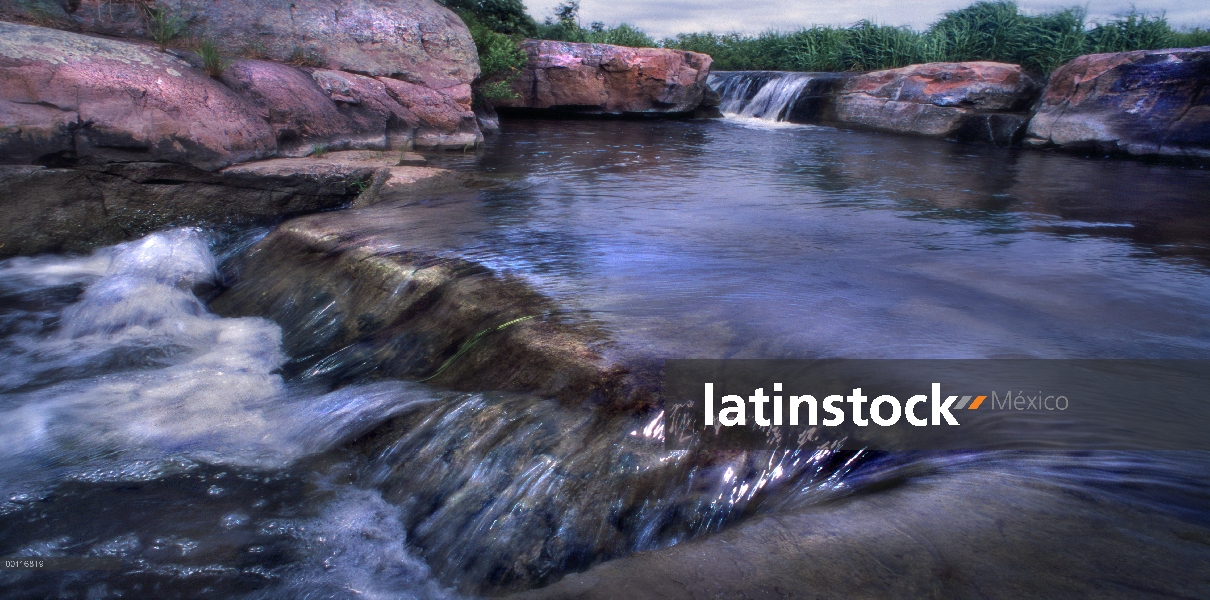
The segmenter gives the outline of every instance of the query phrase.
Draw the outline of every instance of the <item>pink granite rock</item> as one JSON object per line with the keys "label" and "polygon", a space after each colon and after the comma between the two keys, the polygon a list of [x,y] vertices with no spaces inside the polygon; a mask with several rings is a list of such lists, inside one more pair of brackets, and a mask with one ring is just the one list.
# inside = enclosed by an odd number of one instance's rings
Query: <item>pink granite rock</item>
{"label": "pink granite rock", "polygon": [[609,45],[537,40],[528,40],[521,45],[530,60],[511,87],[518,98],[493,102],[497,108],[548,109],[593,113],[687,113],[693,111],[703,99],[712,59],[708,55],[692,52],[654,48],[633,48]]}
{"label": "pink granite rock", "polygon": [[0,160],[9,164],[55,161],[56,157],[89,162],[152,160],[189,164],[206,170],[273,155],[277,151],[273,131],[235,92],[182,61],[147,46],[31,26],[0,22],[0,111]]}

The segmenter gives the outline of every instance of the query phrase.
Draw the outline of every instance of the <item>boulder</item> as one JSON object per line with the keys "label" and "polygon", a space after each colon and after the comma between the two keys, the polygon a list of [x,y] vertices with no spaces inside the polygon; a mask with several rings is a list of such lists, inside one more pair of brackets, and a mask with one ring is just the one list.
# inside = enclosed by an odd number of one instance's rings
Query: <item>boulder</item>
{"label": "boulder", "polygon": [[653,48],[633,48],[609,45],[537,40],[527,40],[522,45],[529,61],[511,87],[517,98],[495,101],[496,109],[551,110],[598,114],[690,114],[701,102],[707,89],[706,82],[712,60],[708,55],[693,52]]}
{"label": "boulder", "polygon": [[1016,138],[1016,130],[1007,135],[1003,127],[1012,123],[1022,125],[1026,119],[990,119],[987,115],[1019,113],[1026,110],[1036,96],[1038,86],[1017,65],[989,62],[967,62],[963,63],[930,63],[868,73],[849,78],[835,96],[834,113],[828,117],[840,124],[881,131],[940,137],[955,137],[960,130],[966,138],[980,139],[984,130],[991,130],[989,142]]}
{"label": "boulder", "polygon": [[1026,143],[1035,146],[1056,146],[1070,149],[1145,155],[1180,156],[1210,158],[1210,46],[1197,48],[1141,51],[1081,56],[1062,66],[1051,74],[1039,107],[1028,128]]}
{"label": "boulder", "polygon": [[248,101],[254,112],[273,127],[281,154],[288,156],[304,155],[321,146],[331,150],[380,150],[407,147],[463,148],[483,141],[471,105],[469,85],[457,85],[442,91],[388,78],[376,78],[340,71],[321,69],[299,69],[278,63],[256,60],[240,60],[232,63],[223,73],[222,81]]}
{"label": "boulder", "polygon": [[380,189],[388,189],[395,198],[453,182],[452,172],[426,167],[397,167],[398,152],[338,152],[304,158],[281,158],[242,164],[211,172],[186,165],[160,162],[133,162],[63,168],[22,165],[0,166],[0,213],[6,216],[6,226],[0,229],[0,256],[25,255],[46,252],[81,251],[130,239],[163,227],[199,224],[230,223],[236,224],[269,221],[288,215],[372,202]]}
{"label": "boulder", "polygon": [[223,73],[220,80],[246,99],[256,115],[265,120],[273,129],[281,155],[306,155],[318,144],[333,149],[387,149],[391,125],[396,125],[394,134],[409,136],[408,125],[415,126],[415,122],[408,124],[402,118],[394,120],[376,111],[363,111],[359,101],[336,103],[310,74],[286,65],[258,60],[241,60],[233,62]]}
{"label": "boulder", "polygon": [[182,38],[210,38],[227,54],[287,62],[302,62],[313,66],[404,79],[436,90],[472,82],[479,73],[476,50],[467,28],[455,14],[431,0],[149,0],[129,1],[93,0],[0,0],[0,13],[22,16],[45,25],[119,37],[152,39],[150,11],[158,11],[187,25]]}
{"label": "boulder", "polygon": [[93,163],[116,161],[162,161],[189,165],[205,170],[215,170],[231,164],[271,156],[277,151],[273,131],[235,92],[181,60],[147,46],[32,26],[0,22],[0,138],[0,162],[11,164],[50,163],[66,160]]}

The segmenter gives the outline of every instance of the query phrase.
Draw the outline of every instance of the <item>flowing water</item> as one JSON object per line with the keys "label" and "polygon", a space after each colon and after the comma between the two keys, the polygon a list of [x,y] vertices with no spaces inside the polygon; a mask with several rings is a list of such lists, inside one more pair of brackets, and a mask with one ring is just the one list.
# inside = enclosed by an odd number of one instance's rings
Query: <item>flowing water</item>
{"label": "flowing water", "polygon": [[720,94],[720,111],[727,115],[763,119],[771,121],[787,121],[789,109],[813,78],[812,73],[782,72],[727,72],[710,74],[709,85]]}
{"label": "flowing water", "polygon": [[[855,492],[877,494],[885,482],[968,470],[1001,473],[1205,527],[1210,513],[1210,462],[1204,454],[1096,453],[1079,457],[996,455],[905,456],[824,448],[812,454],[710,456],[662,450],[659,415],[611,416],[520,394],[446,392],[413,382],[365,379],[343,387],[287,370],[281,328],[264,318],[218,318],[205,304],[227,281],[226,261],[265,232],[177,229],[78,257],[13,258],[0,264],[0,548],[2,555],[121,556],[121,572],[0,572],[4,597],[445,597],[523,589],[634,551],[661,548],[736,525],[749,515],[796,511]],[[520,277],[579,317],[600,324],[623,355],[649,357],[890,357],[894,358],[1067,357],[1210,358],[1210,170],[985,147],[786,124],[759,117],[778,112],[772,100],[756,114],[715,121],[509,121],[481,153],[440,157],[435,162],[474,174],[468,189],[350,211],[348,216],[410,248],[460,256]]]}

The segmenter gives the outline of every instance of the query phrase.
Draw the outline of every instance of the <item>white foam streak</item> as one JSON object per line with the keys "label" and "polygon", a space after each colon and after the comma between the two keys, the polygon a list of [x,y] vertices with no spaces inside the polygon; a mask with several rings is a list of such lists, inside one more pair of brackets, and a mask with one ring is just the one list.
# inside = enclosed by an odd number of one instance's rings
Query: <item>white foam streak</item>
{"label": "white foam streak", "polygon": [[49,465],[93,472],[130,473],[123,464],[138,460],[149,465],[184,455],[224,464],[278,466],[325,449],[397,412],[432,399],[420,386],[398,383],[358,386],[322,395],[288,387],[277,371],[287,361],[281,346],[281,330],[274,322],[259,318],[218,318],[189,289],[215,278],[215,263],[204,236],[197,230],[182,229],[155,234],[78,259],[44,258],[7,261],[0,266],[9,286],[57,286],[89,282],[79,300],[62,311],[59,330],[10,340],[13,368],[0,377],[1,386],[12,391],[0,397],[0,482],[31,481]]}

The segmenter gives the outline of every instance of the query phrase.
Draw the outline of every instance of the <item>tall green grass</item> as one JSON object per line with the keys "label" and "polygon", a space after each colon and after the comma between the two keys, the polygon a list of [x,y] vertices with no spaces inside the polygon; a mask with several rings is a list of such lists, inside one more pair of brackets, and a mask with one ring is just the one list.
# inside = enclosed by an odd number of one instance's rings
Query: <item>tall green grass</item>
{"label": "tall green grass", "polygon": [[1038,15],[1025,14],[1012,1],[982,1],[948,13],[924,31],[877,24],[865,19],[849,27],[811,27],[788,32],[772,31],[753,36],[737,34],[689,33],[657,41],[638,29],[625,23],[610,28],[597,21],[584,28],[579,21],[579,0],[566,0],[555,9],[555,14],[540,24],[525,14],[521,0],[438,0],[458,13],[469,26],[478,50],[483,73],[475,88],[488,99],[510,97],[509,85],[525,62],[525,56],[516,46],[523,37],[639,47],[660,47],[701,52],[713,56],[715,70],[865,71],[900,67],[917,63],[987,60],[1018,64],[1035,73],[1045,74],[1077,56],[1092,53],[1210,45],[1210,29],[1174,31],[1163,16],[1149,16],[1135,12],[1105,23],[1089,23],[1082,8],[1071,8]]}
{"label": "tall green grass", "polygon": [[[1082,8],[1071,8],[1039,15],[1024,14],[1012,1],[981,2],[948,13],[923,32],[862,21],[850,27],[812,27],[789,32],[768,32],[754,36],[735,34],[691,33],[669,38],[652,45],[711,54],[716,70],[774,70],[819,71],[872,70],[899,67],[917,63],[986,60],[1019,64],[1031,71],[1044,74],[1079,55],[1091,53],[1210,45],[1210,31],[1199,29],[1181,32],[1172,30],[1164,17],[1133,13],[1105,23],[1089,23]],[[575,39],[571,30],[543,30],[539,25],[539,33],[554,39],[574,41],[596,41]],[[638,42],[647,36],[634,36]]]}
{"label": "tall green grass", "polygon": [[1177,32],[1173,34],[1174,40],[1173,47],[1189,47],[1210,46],[1210,29],[1195,28],[1195,29]]}

